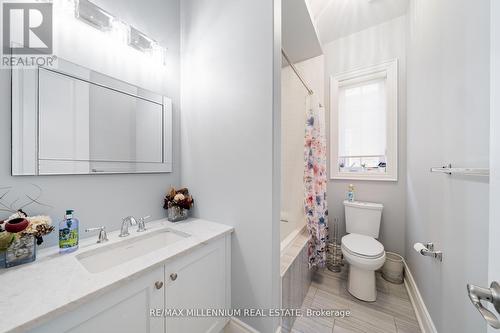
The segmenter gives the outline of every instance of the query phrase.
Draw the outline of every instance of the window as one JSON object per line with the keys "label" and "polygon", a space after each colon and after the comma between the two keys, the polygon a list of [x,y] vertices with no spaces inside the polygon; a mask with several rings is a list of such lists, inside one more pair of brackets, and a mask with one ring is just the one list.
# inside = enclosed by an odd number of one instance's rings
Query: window
{"label": "window", "polygon": [[331,78],[331,134],[330,138],[331,152],[331,179],[360,179],[397,181],[397,143],[398,73],[397,59],[378,65],[341,74]]}

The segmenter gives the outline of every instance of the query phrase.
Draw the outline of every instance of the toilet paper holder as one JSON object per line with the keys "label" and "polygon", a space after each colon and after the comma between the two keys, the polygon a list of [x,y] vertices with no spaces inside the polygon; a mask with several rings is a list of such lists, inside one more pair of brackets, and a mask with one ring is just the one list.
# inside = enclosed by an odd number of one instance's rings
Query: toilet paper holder
{"label": "toilet paper holder", "polygon": [[416,243],[414,247],[421,255],[426,256],[432,257],[442,262],[442,259],[443,255],[442,251],[435,251],[433,243],[430,242],[425,244],[420,243]]}

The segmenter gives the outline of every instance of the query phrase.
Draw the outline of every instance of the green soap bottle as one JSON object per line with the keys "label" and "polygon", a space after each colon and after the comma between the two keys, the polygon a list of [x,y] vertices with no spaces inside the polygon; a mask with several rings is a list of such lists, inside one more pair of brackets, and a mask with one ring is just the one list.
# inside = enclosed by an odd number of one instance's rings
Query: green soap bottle
{"label": "green soap bottle", "polygon": [[78,249],[79,239],[79,221],[73,216],[74,210],[67,210],[65,216],[64,220],[60,222],[59,227],[59,243],[60,253],[67,253],[72,252]]}

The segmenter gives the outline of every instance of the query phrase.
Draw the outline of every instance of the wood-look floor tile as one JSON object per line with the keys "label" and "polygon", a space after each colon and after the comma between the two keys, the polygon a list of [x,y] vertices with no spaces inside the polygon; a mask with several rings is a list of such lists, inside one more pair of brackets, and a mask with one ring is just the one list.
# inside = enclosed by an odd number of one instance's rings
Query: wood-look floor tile
{"label": "wood-look floor tile", "polygon": [[333,329],[333,323],[328,323],[326,325],[315,318],[311,317],[298,317],[295,321],[294,325],[291,332],[294,333],[331,333]]}
{"label": "wood-look floor tile", "polygon": [[[330,310],[331,309],[343,309],[343,307],[341,307],[325,306],[324,303],[321,303],[321,296],[319,296],[319,302],[317,298],[318,297],[318,293],[323,293],[323,291],[318,290],[313,300],[309,306],[301,308],[305,315],[307,315],[307,309],[319,310],[326,309]],[[328,317],[324,316],[326,317],[311,317],[309,318],[325,326],[331,326],[333,327],[334,322],[336,318],[334,317]]]}
{"label": "wood-look floor tile", "polygon": [[[336,323],[343,323],[348,324],[357,329],[363,332],[381,333],[396,332],[396,329],[393,317],[382,312],[365,307],[340,296],[328,293],[322,290],[318,290],[314,299],[313,307],[323,309],[346,309],[351,312],[351,316],[342,318],[333,318]],[[323,318],[327,320],[332,318]]]}
{"label": "wood-look floor tile", "polygon": [[[418,324],[415,313],[404,285],[397,285],[384,280],[378,271],[376,277],[378,296],[376,302],[364,302],[352,296],[347,290],[347,283],[348,265],[345,265],[340,273],[335,273],[325,269],[319,270],[313,275],[313,279],[302,308],[325,309],[348,309],[352,312],[350,317],[340,318],[299,318],[300,322],[294,326],[292,332],[299,333],[321,332],[333,325],[333,333],[421,333]],[[318,331],[314,331],[314,325],[318,326]],[[313,331],[306,330],[313,329]]]}
{"label": "wood-look floor tile", "polygon": [[304,301],[302,305],[302,308],[306,308],[311,306],[315,295],[317,291],[317,288],[313,286],[310,286],[304,299]]}
{"label": "wood-look floor tile", "polygon": [[373,320],[373,318],[368,318],[365,316],[359,317],[354,316],[347,318],[339,319],[335,321],[335,326],[344,327],[342,328],[347,329],[342,325],[347,325],[350,330],[355,332],[370,333],[397,333],[396,328],[394,322],[386,321],[379,319]]}
{"label": "wood-look floor tile", "polygon": [[333,329],[333,333],[364,333],[364,331],[360,330],[346,322],[336,322]]}
{"label": "wood-look floor tile", "polygon": [[376,285],[377,291],[388,293],[390,292],[390,284],[392,284],[384,279],[383,278],[380,272],[376,272]]}
{"label": "wood-look floor tile", "polygon": [[347,289],[347,283],[346,281],[341,290],[341,296],[344,297],[361,306],[382,312],[395,317],[399,317],[407,321],[416,321],[416,316],[412,305],[410,301],[402,298],[396,297],[386,293],[382,292],[377,292],[377,298],[375,302],[366,302],[358,299],[350,294]]}
{"label": "wood-look floor tile", "polygon": [[395,318],[395,322],[397,330],[397,333],[421,333],[420,327],[419,327],[418,323],[414,322],[409,322],[402,320],[398,318]]}
{"label": "wood-look floor tile", "polygon": [[318,274],[322,274],[330,276],[336,278],[344,280],[348,279],[347,278],[348,270],[348,266],[346,265],[347,266],[343,266],[340,272],[333,272],[326,268],[321,269],[317,271]]}
{"label": "wood-look floor tile", "polygon": [[396,297],[402,298],[408,300],[410,300],[406,289],[405,284],[394,284],[390,283],[389,286],[389,294]]}
{"label": "wood-look floor tile", "polygon": [[342,286],[345,280],[323,273],[317,273],[313,275],[311,285],[319,289],[335,294],[340,295]]}

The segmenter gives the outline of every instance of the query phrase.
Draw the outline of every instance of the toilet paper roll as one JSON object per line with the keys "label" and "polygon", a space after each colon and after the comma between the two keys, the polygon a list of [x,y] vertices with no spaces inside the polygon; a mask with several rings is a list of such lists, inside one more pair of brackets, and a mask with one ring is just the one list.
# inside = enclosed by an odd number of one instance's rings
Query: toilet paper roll
{"label": "toilet paper roll", "polygon": [[421,243],[415,243],[414,246],[415,251],[420,252],[418,253],[422,253],[422,250],[426,250],[427,248]]}

